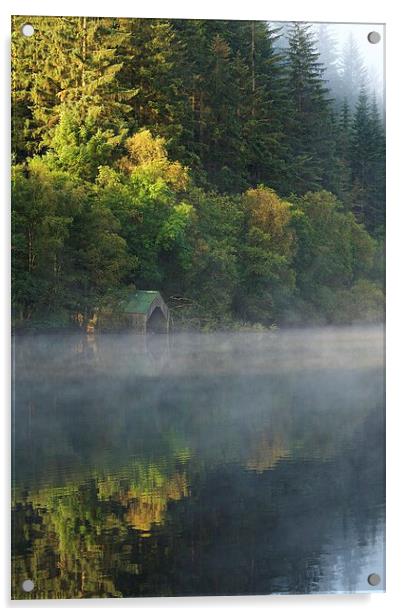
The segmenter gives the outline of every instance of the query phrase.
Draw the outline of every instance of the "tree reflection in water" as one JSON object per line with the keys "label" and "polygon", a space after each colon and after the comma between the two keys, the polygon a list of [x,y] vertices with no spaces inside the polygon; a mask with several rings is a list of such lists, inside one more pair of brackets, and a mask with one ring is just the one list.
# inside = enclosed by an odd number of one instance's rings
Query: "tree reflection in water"
{"label": "tree reflection in water", "polygon": [[353,345],[344,344],[351,332],[321,332],[321,337],[303,343],[298,337],[283,345],[283,337],[246,339],[210,337],[173,340],[158,353],[156,335],[149,353],[140,340],[100,339],[88,349],[82,340],[31,338],[16,341],[16,374],[13,512],[13,598],[27,598],[20,584],[29,577],[36,585],[29,598],[115,597],[168,595],[302,593],[368,590],[365,574],[382,566],[384,519],[384,466],[382,336],[378,329],[352,336]]}

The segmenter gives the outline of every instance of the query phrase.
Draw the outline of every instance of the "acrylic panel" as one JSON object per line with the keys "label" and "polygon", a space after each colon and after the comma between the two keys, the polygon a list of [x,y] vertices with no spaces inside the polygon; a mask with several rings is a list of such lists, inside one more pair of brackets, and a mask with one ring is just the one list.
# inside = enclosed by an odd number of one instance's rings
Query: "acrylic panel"
{"label": "acrylic panel", "polygon": [[29,599],[384,592],[385,588],[385,408],[384,379],[385,105],[383,68],[385,27],[380,24],[330,24],[257,21],[17,16],[12,19],[12,331],[13,350],[12,467],[12,598]]}

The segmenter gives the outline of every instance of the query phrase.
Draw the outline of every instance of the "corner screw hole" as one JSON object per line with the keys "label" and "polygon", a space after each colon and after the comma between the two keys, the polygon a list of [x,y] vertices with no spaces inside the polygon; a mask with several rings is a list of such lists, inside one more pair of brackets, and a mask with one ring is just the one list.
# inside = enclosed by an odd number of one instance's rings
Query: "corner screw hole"
{"label": "corner screw hole", "polygon": [[26,592],[31,592],[34,588],[34,583],[31,579],[27,579],[23,581],[22,585],[22,589]]}
{"label": "corner screw hole", "polygon": [[373,573],[368,576],[368,583],[372,586],[376,586],[380,583],[381,579],[379,575],[375,573]]}
{"label": "corner screw hole", "polygon": [[367,37],[368,41],[372,44],[376,44],[380,42],[381,38],[381,37],[380,33],[376,31],[373,31],[369,33]]}
{"label": "corner screw hole", "polygon": [[22,34],[26,37],[31,37],[34,33],[34,27],[30,24],[26,23],[28,24],[24,24],[21,29]]}

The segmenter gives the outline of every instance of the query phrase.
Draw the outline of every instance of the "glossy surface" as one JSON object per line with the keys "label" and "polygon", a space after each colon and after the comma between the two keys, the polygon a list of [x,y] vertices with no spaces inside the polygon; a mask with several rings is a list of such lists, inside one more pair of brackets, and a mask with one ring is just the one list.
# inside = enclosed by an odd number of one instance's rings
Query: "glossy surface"
{"label": "glossy surface", "polygon": [[[21,337],[15,338],[13,526],[13,598],[123,597],[173,595],[301,593],[375,591],[384,590],[384,390],[382,329],[342,329],[267,333],[155,336],[146,339],[132,335],[86,338],[73,336]],[[381,583],[373,589],[366,580],[372,572],[381,575]],[[22,582],[31,578],[36,586],[29,594],[22,590]]]}

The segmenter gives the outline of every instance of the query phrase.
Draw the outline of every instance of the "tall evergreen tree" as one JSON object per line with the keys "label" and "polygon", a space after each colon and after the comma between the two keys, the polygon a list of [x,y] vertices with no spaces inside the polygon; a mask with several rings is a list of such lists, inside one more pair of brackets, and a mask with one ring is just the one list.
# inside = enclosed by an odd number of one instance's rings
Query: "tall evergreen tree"
{"label": "tall evergreen tree", "polygon": [[342,99],[339,100],[340,80],[339,68],[340,60],[337,41],[331,29],[325,24],[320,24],[317,31],[317,36],[318,50],[320,55],[319,59],[325,68],[325,77],[332,96],[338,109],[342,106]]}
{"label": "tall evergreen tree", "polygon": [[[284,179],[284,155],[285,145],[282,138],[282,119],[285,115],[287,98],[281,74],[281,58],[274,46],[278,32],[262,22],[240,22],[184,21],[178,20],[174,25],[177,35],[184,47],[181,70],[183,84],[188,96],[192,112],[190,141],[187,147],[192,152],[201,172],[206,169],[208,180],[221,189],[231,191],[240,190],[248,184],[268,179],[276,188]],[[222,148],[218,145],[222,138]]]}
{"label": "tall evergreen tree", "polygon": [[361,221],[365,223],[368,229],[382,234],[385,221],[385,141],[384,132],[375,97],[370,104],[368,95],[364,86],[360,92],[353,124],[353,133],[351,153],[351,168],[353,183],[353,189],[354,211]]}
{"label": "tall evergreen tree", "polygon": [[291,191],[301,194],[307,191],[319,188],[333,163],[332,120],[330,110],[330,100],[328,96],[328,89],[323,78],[325,69],[319,60],[319,53],[316,46],[316,41],[310,26],[305,24],[295,23],[289,35],[287,68],[289,96],[292,103],[292,108],[287,127],[287,137],[289,142],[290,156],[289,164],[293,181],[289,187]]}
{"label": "tall evergreen tree", "polygon": [[122,68],[118,75],[118,81],[121,87],[135,93],[128,116],[129,128],[133,131],[150,127],[156,133],[167,139],[168,148],[173,157],[179,157],[186,163],[192,162],[185,144],[188,139],[190,111],[180,68],[181,58],[184,52],[182,43],[179,39],[171,22],[161,19],[147,19],[124,19],[118,20],[117,28],[124,36],[117,48],[117,57],[122,61]]}
{"label": "tall evergreen tree", "polygon": [[339,98],[342,100],[346,98],[353,112],[357,104],[360,90],[367,81],[367,70],[355,39],[352,32],[344,46],[340,60],[340,85]]}
{"label": "tall evergreen tree", "polygon": [[117,76],[123,65],[117,57],[117,50],[125,35],[117,30],[110,18],[67,17],[59,18],[46,18],[38,17],[31,20],[36,33],[30,40],[20,35],[20,29],[25,18],[17,17],[13,23],[13,95],[15,99],[14,123],[16,134],[22,121],[26,132],[27,153],[43,152],[49,145],[62,110],[73,108],[74,114],[82,120],[89,116],[96,121],[100,129],[112,129],[120,133],[126,126],[126,116],[130,111],[130,101],[135,95],[135,90],[119,86]]}
{"label": "tall evergreen tree", "polygon": [[337,188],[336,193],[349,209],[350,206],[349,201],[352,181],[350,165],[351,153],[352,125],[352,119],[349,105],[347,99],[344,99],[338,118],[338,127],[336,143],[338,162],[340,170],[338,175],[339,181]]}
{"label": "tall evergreen tree", "polygon": [[364,221],[367,214],[366,208],[367,204],[367,192],[370,180],[370,163],[369,159],[372,142],[370,132],[370,122],[368,96],[365,87],[361,87],[353,121],[353,131],[351,153],[351,169],[353,185],[352,198],[352,207],[354,212],[360,221]]}
{"label": "tall evergreen tree", "polygon": [[384,123],[379,110],[375,93],[373,93],[370,108],[370,123],[371,145],[370,159],[371,165],[369,201],[370,215],[370,220],[367,226],[378,235],[383,236],[385,231],[385,207],[386,203],[385,164],[386,160]]}
{"label": "tall evergreen tree", "polygon": [[275,28],[262,22],[245,22],[242,26],[241,37],[245,42],[249,41],[248,48],[243,49],[243,58],[248,70],[246,105],[244,109],[245,119],[243,133],[243,138],[247,145],[247,176],[249,184],[254,185],[264,182],[278,190],[285,191],[285,186],[288,178],[285,163],[287,147],[284,137],[290,105],[287,95],[287,86],[286,79],[282,72],[283,56],[275,47],[280,34],[280,28]]}

